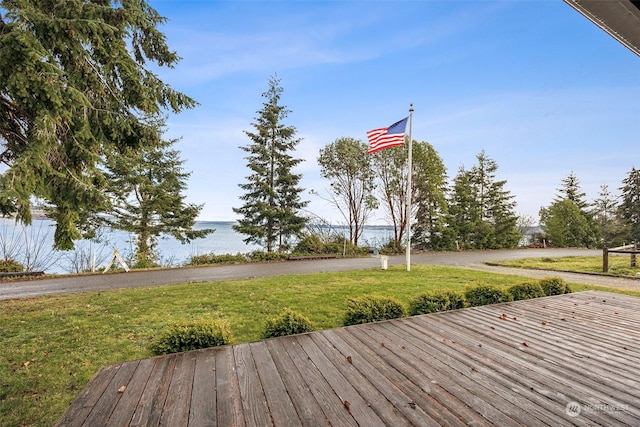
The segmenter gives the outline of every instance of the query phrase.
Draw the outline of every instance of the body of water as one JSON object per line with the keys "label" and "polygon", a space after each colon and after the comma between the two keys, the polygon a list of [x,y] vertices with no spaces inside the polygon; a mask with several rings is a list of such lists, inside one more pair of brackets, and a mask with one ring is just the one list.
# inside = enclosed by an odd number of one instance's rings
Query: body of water
{"label": "body of water", "polygon": [[[18,224],[12,219],[0,219],[0,258],[5,259],[15,259],[33,271],[44,271],[48,273],[73,273],[85,270],[92,266],[105,266],[113,256],[113,251],[117,250],[126,260],[134,251],[134,236],[125,232],[107,229],[103,230],[97,241],[82,240],[77,242],[73,251],[56,251],[52,248],[55,223],[46,219],[37,219],[28,227]],[[214,228],[215,232],[202,239],[197,239],[188,244],[182,244],[172,237],[162,238],[158,241],[158,249],[161,259],[161,264],[167,266],[178,266],[188,262],[192,256],[206,254],[228,254],[247,253],[257,250],[264,250],[261,246],[244,244],[243,240],[245,236],[235,232],[232,227],[235,222],[219,222],[201,221],[196,223],[195,229]],[[378,248],[389,241],[393,236],[393,228],[386,226],[366,226],[360,241],[360,246],[369,246]],[[348,237],[348,228],[341,226],[322,227],[321,233],[325,234],[332,233]]]}

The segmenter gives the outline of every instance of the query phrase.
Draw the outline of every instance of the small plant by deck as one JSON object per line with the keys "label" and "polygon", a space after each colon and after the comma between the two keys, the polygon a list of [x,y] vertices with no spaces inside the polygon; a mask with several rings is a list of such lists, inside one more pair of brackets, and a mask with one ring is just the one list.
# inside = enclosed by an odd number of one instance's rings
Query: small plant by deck
{"label": "small plant by deck", "polygon": [[409,301],[409,314],[411,316],[430,313],[464,308],[465,304],[465,298],[463,294],[449,289],[420,293]]}
{"label": "small plant by deck", "polygon": [[162,332],[161,332],[151,344],[150,349],[154,354],[158,355],[181,352],[224,345],[229,344],[232,340],[232,335],[228,324],[219,320],[201,319],[194,320],[185,320],[173,322]]}
{"label": "small plant by deck", "polygon": [[299,313],[288,308],[285,308],[281,314],[276,317],[268,319],[263,334],[263,338],[269,338],[310,332],[314,330],[314,326],[310,319],[300,313]]}
{"label": "small plant by deck", "polygon": [[468,305],[472,307],[505,302],[513,300],[512,299],[511,295],[507,292],[493,285],[483,284],[466,288],[464,295]]}
{"label": "small plant by deck", "polygon": [[572,292],[571,286],[561,278],[557,277],[548,277],[540,280],[539,283],[543,291],[546,296],[559,295]]}
{"label": "small plant by deck", "polygon": [[514,301],[543,297],[546,295],[543,289],[539,283],[522,283],[513,285],[506,289],[511,296]]}
{"label": "small plant by deck", "polygon": [[367,323],[398,318],[406,316],[406,310],[403,304],[393,297],[388,297],[372,295],[366,295],[368,296],[356,297],[348,300],[347,305],[347,310],[344,322],[344,326]]}

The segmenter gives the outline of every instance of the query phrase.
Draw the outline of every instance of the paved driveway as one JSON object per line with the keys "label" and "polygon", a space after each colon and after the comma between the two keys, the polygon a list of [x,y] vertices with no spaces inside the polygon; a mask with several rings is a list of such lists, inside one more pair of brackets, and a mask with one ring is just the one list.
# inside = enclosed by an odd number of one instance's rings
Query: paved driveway
{"label": "paved driveway", "polygon": [[[0,299],[11,299],[45,295],[128,288],[173,284],[253,278],[289,274],[304,274],[321,272],[356,270],[382,267],[379,258],[369,258],[315,260],[208,267],[194,267],[120,273],[50,277],[33,280],[17,281],[0,283]],[[411,264],[421,264],[447,265],[537,277],[543,277],[552,274],[543,271],[487,267],[484,262],[534,257],[557,257],[573,255],[586,255],[601,256],[601,250],[573,249],[516,249],[508,250],[459,252],[436,252],[412,255]],[[568,281],[608,286],[627,287],[640,289],[640,281],[579,274],[554,273],[554,276],[562,276]],[[388,259],[389,265],[405,265],[405,256],[393,256]]]}

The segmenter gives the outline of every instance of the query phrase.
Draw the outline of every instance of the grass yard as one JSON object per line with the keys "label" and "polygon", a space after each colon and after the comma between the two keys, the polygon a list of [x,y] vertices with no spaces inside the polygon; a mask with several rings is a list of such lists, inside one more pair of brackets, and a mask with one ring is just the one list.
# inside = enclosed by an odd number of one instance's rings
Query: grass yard
{"label": "grass yard", "polygon": [[[504,287],[525,282],[526,278],[447,267],[415,265],[409,273],[401,266],[389,269],[274,277],[259,279],[209,283],[187,284],[103,292],[93,292],[16,300],[0,301],[0,424],[10,426],[49,426],[54,424],[91,378],[102,365],[152,356],[148,346],[153,337],[173,320],[195,318],[220,318],[230,323],[236,343],[259,340],[266,318],[275,316],[285,307],[301,312],[313,321],[317,329],[340,327],[349,297],[371,294],[393,296],[406,304],[413,296],[424,291],[444,288],[463,290],[466,285],[488,283]],[[589,287],[572,284],[575,292]]]}
{"label": "grass yard", "polygon": [[[562,271],[568,271],[605,274],[602,270],[602,257],[584,256],[569,256],[571,257],[549,258],[527,258],[510,261],[502,261],[491,264],[513,267]],[[640,277],[640,267],[630,267],[630,255],[609,254],[609,270],[607,274],[616,276],[633,277]],[[637,265],[640,266],[640,258]]]}

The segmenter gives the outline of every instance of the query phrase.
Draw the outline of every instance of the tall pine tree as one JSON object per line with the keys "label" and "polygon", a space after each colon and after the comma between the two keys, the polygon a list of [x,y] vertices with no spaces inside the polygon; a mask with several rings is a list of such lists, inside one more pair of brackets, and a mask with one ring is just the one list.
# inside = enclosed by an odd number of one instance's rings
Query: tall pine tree
{"label": "tall pine tree", "polygon": [[623,184],[621,188],[622,194],[622,202],[619,207],[622,218],[629,224],[630,230],[629,238],[633,241],[640,242],[640,171],[633,166],[626,178],[622,180]]}
{"label": "tall pine tree", "polygon": [[607,185],[601,185],[598,197],[593,201],[591,214],[602,238],[602,244],[606,247],[615,247],[623,245],[625,241],[628,242],[628,228],[620,214],[618,200],[610,191]]}
{"label": "tall pine tree", "polygon": [[197,216],[203,206],[186,203],[184,193],[186,182],[190,174],[183,171],[179,151],[172,148],[176,140],[162,140],[158,146],[134,150],[129,148],[125,153],[116,153],[107,157],[109,188],[107,192],[110,202],[107,216],[101,217],[101,221],[116,229],[132,233],[135,237],[135,267],[144,268],[158,265],[159,255],[156,250],[158,238],[165,235],[173,237],[183,243],[189,243],[191,240],[204,237],[215,230],[211,229],[194,229]]}
{"label": "tall pine tree", "polygon": [[514,212],[515,204],[513,197],[505,188],[506,180],[496,180],[497,163],[482,152],[477,156],[477,164],[468,171],[461,168],[454,181],[453,192],[449,204],[449,224],[457,238],[459,244],[462,248],[473,249],[495,249],[515,247],[522,236],[516,230],[517,217]]}
{"label": "tall pine tree", "polygon": [[551,205],[540,209],[540,218],[541,226],[548,235],[551,244],[558,246],[564,246],[591,247],[598,244],[600,240],[600,231],[593,217],[593,212],[588,210],[589,204],[586,200],[586,195],[583,191],[578,179],[572,171],[567,177],[562,180],[562,186],[558,190],[558,194]]}
{"label": "tall pine tree", "polygon": [[246,192],[239,198],[244,202],[241,207],[232,210],[241,217],[233,228],[238,232],[247,236],[243,241],[262,245],[269,252],[276,250],[286,250],[290,245],[289,239],[299,234],[306,225],[306,220],[300,211],[309,203],[301,200],[301,193],[305,190],[299,186],[302,175],[293,173],[293,169],[304,160],[294,158],[291,154],[300,142],[296,135],[296,128],[282,123],[291,111],[279,103],[283,91],[278,78],[272,77],[269,81],[269,89],[261,95],[266,99],[253,124],[254,132],[244,131],[252,142],[240,148],[248,154],[246,158],[251,174],[246,177],[247,182],[239,185]]}
{"label": "tall pine tree", "polygon": [[416,209],[415,220],[413,224],[414,243],[426,249],[437,250],[443,249],[448,246],[449,239],[446,232],[446,216],[448,212],[448,207],[446,198],[447,186],[447,180],[446,169],[442,160],[432,145],[426,142],[422,142],[414,145],[413,161],[414,165],[414,172],[412,181],[413,191],[413,205]]}
{"label": "tall pine tree", "polygon": [[131,148],[154,146],[160,142],[152,118],[169,110],[176,112],[195,106],[195,101],[162,82],[150,68],[154,66],[174,66],[180,58],[167,47],[164,35],[155,27],[166,21],[143,0],[131,1],[84,0],[78,1],[25,0],[21,1],[0,1],[0,161],[5,167],[0,175],[0,212],[4,214],[17,213],[17,219],[29,224],[31,203],[34,197],[44,200],[51,208],[49,215],[56,222],[55,245],[59,250],[73,248],[73,241],[80,238],[83,221],[107,205],[103,161],[106,154]]}

